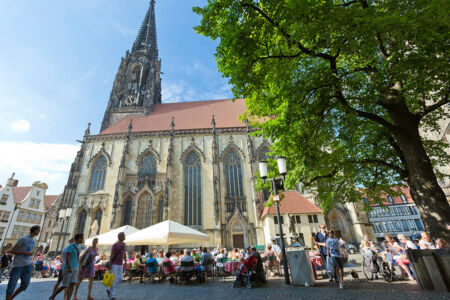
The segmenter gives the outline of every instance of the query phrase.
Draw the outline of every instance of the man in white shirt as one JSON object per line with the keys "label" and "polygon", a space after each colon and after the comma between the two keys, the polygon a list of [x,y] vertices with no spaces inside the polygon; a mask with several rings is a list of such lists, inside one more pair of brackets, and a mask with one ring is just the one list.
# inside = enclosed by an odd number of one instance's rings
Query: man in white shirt
{"label": "man in white shirt", "polygon": [[[191,256],[189,251],[187,250],[189,249],[184,249],[184,255],[181,257],[180,262],[180,270],[183,272],[188,272],[193,271],[194,267],[193,264],[194,260],[192,256]],[[182,266],[181,262],[192,262],[192,266]]]}

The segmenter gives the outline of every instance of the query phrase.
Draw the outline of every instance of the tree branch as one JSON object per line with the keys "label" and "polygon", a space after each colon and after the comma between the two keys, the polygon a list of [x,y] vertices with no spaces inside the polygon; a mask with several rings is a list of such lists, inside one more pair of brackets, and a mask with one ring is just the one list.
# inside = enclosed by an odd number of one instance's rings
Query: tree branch
{"label": "tree branch", "polygon": [[449,97],[449,93],[447,92],[442,98],[441,100],[437,102],[432,105],[426,106],[423,110],[418,116],[421,118],[422,118],[428,114],[445,105],[450,103]]}
{"label": "tree branch", "polygon": [[311,184],[319,179],[330,178],[334,177],[338,172],[335,168],[334,170],[329,173],[325,175],[319,175],[314,177],[304,184],[307,187],[311,185]]}
{"label": "tree branch", "polygon": [[404,178],[407,172],[402,168],[398,166],[387,162],[382,160],[374,159],[364,159],[362,160],[350,160],[348,161],[353,163],[360,164],[370,164],[382,166],[386,167],[395,171],[403,178]]}
{"label": "tree branch", "polygon": [[263,57],[259,57],[253,60],[251,64],[252,68],[254,64],[259,61],[269,59],[285,59],[294,58],[299,56],[303,53],[301,52],[298,53],[293,55],[282,55],[284,54],[278,55],[268,55]]}

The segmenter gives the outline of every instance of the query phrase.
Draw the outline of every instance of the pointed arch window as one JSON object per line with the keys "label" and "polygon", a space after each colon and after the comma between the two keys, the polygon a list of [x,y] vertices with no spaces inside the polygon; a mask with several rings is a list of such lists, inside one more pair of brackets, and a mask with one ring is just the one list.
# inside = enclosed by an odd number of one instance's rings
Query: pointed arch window
{"label": "pointed arch window", "polygon": [[152,225],[151,207],[152,202],[152,198],[150,194],[148,193],[144,193],[139,197],[137,209],[136,227],[140,229],[142,229]]}
{"label": "pointed arch window", "polygon": [[132,215],[132,201],[129,197],[128,199],[124,201],[123,207],[122,220],[122,226],[127,225],[131,225]]}
{"label": "pointed arch window", "polygon": [[187,157],[184,164],[185,197],[184,212],[184,221],[185,225],[196,226],[202,226],[201,199],[201,166],[200,159],[199,155],[195,152],[191,152]]}
{"label": "pointed arch window", "polygon": [[236,151],[232,151],[225,157],[225,172],[226,180],[227,194],[228,198],[232,199],[237,198],[241,198],[244,196],[243,189],[242,166],[241,161]]}
{"label": "pointed arch window", "polygon": [[162,205],[164,205],[163,200],[161,200],[159,201],[158,210],[158,214],[157,221],[158,223],[163,221],[164,206]]}
{"label": "pointed arch window", "polygon": [[148,154],[142,161],[140,168],[139,175],[143,177],[151,175],[156,175],[157,170],[156,166],[157,166],[156,160],[153,154]]}
{"label": "pointed arch window", "polygon": [[105,181],[107,165],[106,159],[104,156],[100,156],[96,161],[92,169],[90,180],[89,188],[89,192],[93,192],[104,189],[104,185]]}
{"label": "pointed arch window", "polygon": [[77,234],[82,234],[84,233],[85,225],[87,217],[87,213],[86,210],[82,210],[79,214],[78,216],[77,227]]}

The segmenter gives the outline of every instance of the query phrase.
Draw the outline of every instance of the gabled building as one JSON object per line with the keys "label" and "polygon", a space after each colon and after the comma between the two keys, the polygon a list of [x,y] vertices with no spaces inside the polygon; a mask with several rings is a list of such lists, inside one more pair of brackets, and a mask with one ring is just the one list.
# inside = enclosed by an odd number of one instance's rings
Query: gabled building
{"label": "gabled building", "polygon": [[269,207],[264,207],[263,211],[261,215],[261,220],[263,224],[264,232],[264,238],[265,244],[269,243],[273,240],[276,240],[278,245],[280,245],[280,238],[279,234],[278,223],[281,222],[285,239],[288,245],[296,241],[298,241],[302,246],[311,247],[311,238],[320,231],[320,224],[326,224],[322,210],[304,197],[303,195],[296,191],[287,191],[282,193],[284,197],[280,203],[280,222],[277,217],[276,204]]}

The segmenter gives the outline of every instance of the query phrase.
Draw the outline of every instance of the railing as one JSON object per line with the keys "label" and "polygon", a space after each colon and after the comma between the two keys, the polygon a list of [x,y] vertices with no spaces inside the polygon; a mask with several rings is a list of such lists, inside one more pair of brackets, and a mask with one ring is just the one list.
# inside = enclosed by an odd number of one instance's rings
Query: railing
{"label": "railing", "polygon": [[151,190],[155,190],[156,189],[161,188],[164,186],[165,178],[165,174],[156,174],[154,175],[148,175],[144,177],[140,177],[135,179],[127,180],[126,185],[130,188],[137,188],[137,191],[141,190],[145,185],[149,185],[148,186]]}

